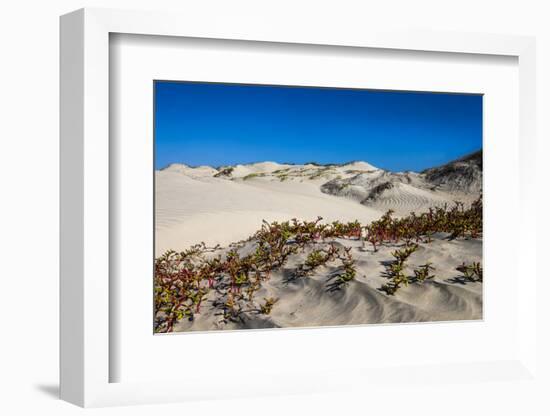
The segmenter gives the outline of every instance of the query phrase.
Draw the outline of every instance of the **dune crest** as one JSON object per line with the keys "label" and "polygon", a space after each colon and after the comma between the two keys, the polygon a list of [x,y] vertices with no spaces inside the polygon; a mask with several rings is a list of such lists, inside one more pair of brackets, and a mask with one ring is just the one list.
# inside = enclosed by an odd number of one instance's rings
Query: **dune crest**
{"label": "dune crest", "polygon": [[182,164],[174,163],[162,169],[163,172],[172,172],[179,173],[192,178],[198,178],[211,177],[217,173],[217,170],[209,166],[192,167]]}

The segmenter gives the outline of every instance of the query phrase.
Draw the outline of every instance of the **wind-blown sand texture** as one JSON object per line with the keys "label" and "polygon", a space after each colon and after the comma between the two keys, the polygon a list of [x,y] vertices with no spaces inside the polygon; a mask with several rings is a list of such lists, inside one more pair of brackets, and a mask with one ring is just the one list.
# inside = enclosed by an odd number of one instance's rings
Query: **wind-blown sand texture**
{"label": "wind-blown sand texture", "polygon": [[[205,254],[206,258],[223,257],[230,251],[229,244],[250,238],[262,225],[262,221],[287,221],[293,218],[310,222],[322,216],[322,223],[359,221],[364,226],[378,219],[390,208],[399,216],[427,211],[431,207],[452,206],[456,200],[468,205],[480,196],[481,188],[481,152],[421,173],[410,172],[394,173],[379,169],[365,162],[355,162],[344,165],[291,165],[269,162],[214,168],[205,166],[196,168],[175,164],[156,172],[155,255],[159,257],[168,250],[183,251],[202,241],[209,247],[220,245],[219,249]],[[437,233],[429,243],[422,242],[406,263],[403,274],[414,277],[414,269],[428,262],[432,263],[434,277],[421,282],[410,278],[411,282],[391,295],[380,289],[388,283],[387,266],[393,260],[392,252],[404,248],[405,242],[387,243],[375,251],[370,243],[361,239],[335,238],[312,243],[302,251],[292,254],[283,266],[274,270],[257,291],[253,298],[235,320],[223,320],[215,304],[220,295],[213,289],[205,296],[199,312],[177,321],[171,331],[194,331],[255,328],[300,327],[335,325],[482,319],[482,282],[466,280],[456,268],[464,263],[482,262],[482,237],[449,239],[449,233]],[[348,248],[355,262],[356,273],[354,278],[341,287],[333,287],[334,277],[342,268],[336,261],[321,266],[310,275],[294,279],[290,278],[312,251],[325,248],[331,244],[341,249]],[[257,243],[252,239],[235,246],[241,256],[254,251]],[[277,299],[269,313],[259,313],[263,299]]]}

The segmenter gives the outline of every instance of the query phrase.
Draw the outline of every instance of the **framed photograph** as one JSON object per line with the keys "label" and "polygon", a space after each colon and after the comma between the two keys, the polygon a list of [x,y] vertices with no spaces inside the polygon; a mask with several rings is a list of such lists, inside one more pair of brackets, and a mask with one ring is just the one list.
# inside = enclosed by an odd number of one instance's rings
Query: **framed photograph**
{"label": "framed photograph", "polygon": [[[348,390],[359,384],[382,390],[399,377],[400,388],[461,380],[471,382],[534,379],[536,364],[534,225],[528,178],[534,167],[534,40],[526,37],[439,33],[340,32],[319,27],[304,34],[298,27],[281,28],[268,22],[194,22],[191,16],[93,9],[84,9],[61,17],[61,398],[84,407],[277,394],[295,394]],[[231,374],[231,383],[213,382],[212,374]]]}
{"label": "framed photograph", "polygon": [[482,319],[483,245],[482,162],[482,95],[268,85],[154,81],[155,220],[154,333],[348,325]]}

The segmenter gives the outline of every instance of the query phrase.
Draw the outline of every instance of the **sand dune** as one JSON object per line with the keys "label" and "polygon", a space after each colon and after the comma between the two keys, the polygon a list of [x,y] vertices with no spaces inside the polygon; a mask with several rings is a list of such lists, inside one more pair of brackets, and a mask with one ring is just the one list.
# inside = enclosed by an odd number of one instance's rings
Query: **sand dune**
{"label": "sand dune", "polygon": [[441,206],[445,204],[452,204],[457,197],[435,192],[415,187],[411,185],[403,183],[396,183],[377,196],[361,201],[364,205],[377,208],[384,211],[392,209],[398,214],[407,214],[411,212],[423,212],[429,209],[430,207]]}
{"label": "sand dune", "polygon": [[[211,246],[218,244],[224,247],[249,237],[261,227],[262,221],[283,221],[291,219],[314,220],[320,215],[324,222],[357,220],[365,225],[377,219],[388,209],[393,209],[397,215],[406,215],[413,211],[420,212],[437,205],[451,204],[456,200],[470,202],[478,196],[478,172],[468,164],[469,178],[466,182],[459,174],[465,163],[419,173],[409,172],[394,173],[379,169],[365,162],[355,162],[343,165],[297,165],[263,162],[216,168],[205,166],[195,168],[176,163],[156,173],[155,255],[159,256],[169,249],[180,251],[202,241]],[[375,252],[360,241],[337,240],[342,247],[351,247],[358,269],[357,277],[343,290],[327,291],[330,277],[337,267],[322,266],[314,276],[288,282],[288,275],[297,264],[303,263],[308,252],[293,255],[288,264],[263,283],[258,293],[259,299],[271,297],[280,299],[269,316],[252,311],[243,313],[244,321],[221,324],[215,308],[205,307],[192,322],[184,319],[174,327],[175,331],[306,326],[478,319],[482,318],[482,284],[458,282],[456,267],[464,262],[481,262],[481,240],[449,240],[441,234],[430,244],[423,244],[411,258],[408,273],[416,266],[429,262],[435,263],[435,278],[422,284],[414,283],[389,296],[379,289],[386,282],[384,265],[396,247],[386,246]],[[253,249],[252,240],[241,249]],[[211,293],[207,303],[213,300]]]}
{"label": "sand dune", "polygon": [[443,191],[426,179],[426,175],[413,172],[400,172],[396,173],[380,170],[359,173],[349,177],[337,177],[321,185],[321,190],[326,193],[352,199],[364,205],[382,210],[392,209],[399,215],[406,215],[413,211],[425,211],[430,207],[441,206],[446,204],[451,205],[456,201],[470,203],[479,195],[479,191],[475,192],[462,192],[458,186],[449,191]]}
{"label": "sand dune", "polygon": [[172,164],[161,170],[165,172],[170,172],[179,173],[192,178],[198,178],[211,177],[219,172],[216,169],[209,166],[190,167],[184,164]]}
{"label": "sand dune", "polygon": [[271,182],[261,179],[242,181],[233,181],[220,178],[200,178],[186,173],[169,171],[156,171],[156,231],[155,252],[157,256],[169,249],[181,250],[202,241],[210,245],[220,244],[224,245],[246,238],[261,227],[262,221],[280,221],[294,218],[310,220],[322,216],[324,220],[330,222],[335,220],[350,221],[358,220],[367,223],[379,217],[379,211],[336,196],[325,194],[314,184],[295,181]]}
{"label": "sand dune", "polygon": [[478,151],[443,165],[423,171],[422,174],[428,182],[432,184],[436,188],[448,191],[460,191],[470,193],[477,193],[481,192],[482,186],[482,152]]}

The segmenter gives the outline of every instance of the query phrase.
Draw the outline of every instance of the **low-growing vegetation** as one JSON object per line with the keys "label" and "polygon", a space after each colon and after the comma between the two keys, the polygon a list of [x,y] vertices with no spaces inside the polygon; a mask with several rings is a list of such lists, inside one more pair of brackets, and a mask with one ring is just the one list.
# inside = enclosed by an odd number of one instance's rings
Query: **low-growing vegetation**
{"label": "low-growing vegetation", "polygon": [[404,271],[406,261],[412,253],[413,253],[419,248],[418,244],[410,244],[408,243],[403,249],[397,250],[391,253],[394,258],[394,260],[386,264],[386,276],[390,281],[382,286],[381,290],[385,292],[389,295],[394,295],[401,286],[407,286],[410,282]]}
{"label": "low-growing vegetation", "polygon": [[450,209],[446,204],[441,207],[430,208],[428,212],[420,214],[412,213],[404,218],[394,218],[391,209],[378,220],[365,227],[366,231],[366,238],[372,245],[374,252],[379,245],[388,242],[397,242],[403,239],[406,243],[415,242],[430,242],[433,234],[440,232],[450,234],[449,239],[464,238],[478,238],[482,236],[483,223],[482,218],[482,200],[481,196],[466,209],[464,203],[458,201]]}
{"label": "low-growing vegetation", "polygon": [[271,297],[269,298],[264,298],[265,302],[265,303],[260,306],[260,312],[265,315],[269,315],[274,305],[278,300],[278,299]]}
{"label": "low-growing vegetation", "polygon": [[259,177],[263,177],[266,175],[263,173],[251,173],[243,177],[243,180],[248,180]]}
{"label": "low-growing vegetation", "polygon": [[[285,281],[287,285],[312,276],[321,268],[330,266],[331,270],[325,283],[327,292],[343,291],[358,276],[352,246],[347,247],[337,243],[339,239],[355,240],[370,244],[374,253],[384,246],[400,244],[391,254],[393,259],[387,262],[385,274],[389,281],[379,289],[390,296],[412,283],[421,283],[434,278],[432,263],[426,263],[413,269],[414,276],[408,276],[406,270],[407,261],[420,248],[420,244],[430,243],[435,233],[444,233],[448,239],[466,238],[480,238],[482,234],[482,204],[481,197],[467,208],[458,202],[452,207],[438,207],[421,214],[412,213],[404,218],[394,218],[391,209],[379,219],[367,225],[362,225],[359,221],[323,223],[321,216],[314,221],[305,221],[263,222],[260,229],[246,240],[235,242],[225,249],[219,246],[209,247],[202,242],[182,252],[168,251],[155,260],[154,293],[155,321],[155,332],[172,332],[175,324],[183,320],[192,321],[205,307],[214,308],[220,323],[244,322],[247,314],[259,314],[267,316],[276,310],[278,299],[263,294],[260,302],[258,293],[274,271],[281,270],[294,254],[303,253],[305,261],[295,266]],[[465,280],[482,282],[482,269],[479,263],[464,264],[456,269],[463,273]]]}
{"label": "low-growing vegetation", "polygon": [[435,276],[429,273],[435,269],[432,265],[433,264],[429,262],[425,264],[420,266],[419,267],[414,269],[414,273],[416,281],[423,282],[429,279],[433,279]]}
{"label": "low-growing vegetation", "polygon": [[316,172],[309,176],[310,177],[308,178],[312,180],[321,178],[329,174],[330,173],[335,173],[334,169],[330,166],[326,166],[320,169]]}
{"label": "low-growing vegetation", "polygon": [[234,167],[228,167],[224,168],[221,168],[218,173],[217,173],[212,176],[217,177],[230,177],[232,174],[234,170]]}
{"label": "low-growing vegetation", "polygon": [[473,262],[475,263],[468,264],[464,263],[457,268],[458,271],[462,273],[465,280],[472,282],[483,282],[483,268],[479,262]]}

